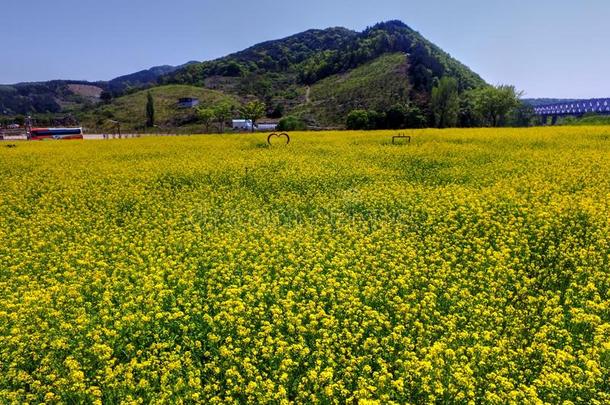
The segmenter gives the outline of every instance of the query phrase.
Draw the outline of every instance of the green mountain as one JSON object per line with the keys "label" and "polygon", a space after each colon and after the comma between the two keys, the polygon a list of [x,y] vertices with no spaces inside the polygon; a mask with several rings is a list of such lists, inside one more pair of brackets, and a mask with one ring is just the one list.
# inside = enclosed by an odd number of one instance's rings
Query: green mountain
{"label": "green mountain", "polygon": [[[342,126],[350,110],[361,109],[384,111],[398,104],[414,106],[426,116],[432,88],[442,76],[451,76],[457,80],[461,91],[484,85],[484,81],[477,74],[400,21],[389,21],[372,26],[361,32],[340,28],[307,31],[282,39],[260,43],[242,51],[211,61],[191,62],[178,67],[162,66],[128,75],[106,82],[93,83],[60,81],[54,82],[0,86],[0,109],[11,113],[72,111],[88,125],[97,126],[104,120],[112,119],[121,120],[126,127],[137,128],[142,125],[145,94],[139,90],[151,88],[168,115],[160,114],[160,124],[172,128],[195,124],[196,118],[194,111],[176,110],[177,98],[198,96],[203,106],[213,107],[221,100],[237,104],[256,98],[265,102],[268,116],[292,115],[300,117],[312,126]],[[102,91],[113,94],[114,98],[108,103],[101,103]]]}
{"label": "green mountain", "polygon": [[0,85],[0,115],[31,114],[58,113],[80,108],[84,105],[95,103],[99,101],[100,94],[104,90],[101,83],[93,83],[82,81],[76,81],[54,80],[55,81],[28,83],[22,83],[11,85]]}
{"label": "green mountain", "polygon": [[160,77],[197,62],[189,62],[180,66],[159,66],[115,78],[109,81],[101,81],[95,82],[64,80],[56,80],[44,82],[21,83],[10,85],[0,85],[0,115],[31,114],[52,114],[74,112],[84,107],[94,105],[101,101],[102,92],[107,92],[119,96],[128,91],[133,91],[145,87],[157,85]]}
{"label": "green mountain", "polygon": [[523,101],[524,103],[533,107],[545,106],[554,104],[567,103],[578,101],[575,99],[567,99],[547,98],[524,98]]}
{"label": "green mountain", "polygon": [[484,85],[483,79],[464,65],[400,21],[390,21],[376,25],[359,33],[343,28],[331,28],[324,30],[311,30],[282,39],[259,44],[240,52],[215,60],[187,66],[161,78],[161,83],[189,84],[216,90],[243,98],[256,97],[265,102],[270,112],[278,107],[286,113],[302,116],[314,125],[331,126],[344,124],[346,113],[355,108],[384,109],[395,103],[413,103],[426,112],[432,87],[443,76],[456,77],[461,91]]}
{"label": "green mountain", "polygon": [[129,89],[136,89],[157,84],[160,77],[171,73],[187,66],[199,62],[192,61],[180,66],[172,66],[168,65],[158,66],[149,69],[118,77],[109,81],[105,86],[108,91],[119,95]]}

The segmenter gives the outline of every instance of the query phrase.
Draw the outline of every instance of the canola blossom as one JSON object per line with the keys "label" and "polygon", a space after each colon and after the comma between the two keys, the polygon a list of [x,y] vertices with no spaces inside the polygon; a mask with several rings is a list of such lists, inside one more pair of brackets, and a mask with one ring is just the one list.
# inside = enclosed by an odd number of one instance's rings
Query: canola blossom
{"label": "canola blossom", "polygon": [[413,131],[411,144],[392,145],[390,132],[291,133],[291,144],[266,146],[266,134],[59,142],[24,142],[0,151],[0,403],[90,403],[94,404],[227,403],[532,403],[610,404],[610,129],[603,127]]}

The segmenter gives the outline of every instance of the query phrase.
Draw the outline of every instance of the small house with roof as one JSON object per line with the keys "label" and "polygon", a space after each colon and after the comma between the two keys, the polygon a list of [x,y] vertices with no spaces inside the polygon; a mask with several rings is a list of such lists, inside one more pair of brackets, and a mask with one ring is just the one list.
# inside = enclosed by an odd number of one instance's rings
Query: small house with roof
{"label": "small house with roof", "polygon": [[200,103],[199,98],[186,97],[184,98],[180,98],[178,101],[178,107],[181,108],[193,108],[199,105]]}

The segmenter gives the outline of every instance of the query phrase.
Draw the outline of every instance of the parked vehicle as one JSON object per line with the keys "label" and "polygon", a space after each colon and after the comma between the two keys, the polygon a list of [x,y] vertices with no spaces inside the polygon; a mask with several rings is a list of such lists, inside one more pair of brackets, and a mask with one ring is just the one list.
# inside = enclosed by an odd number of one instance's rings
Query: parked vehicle
{"label": "parked vehicle", "polygon": [[32,128],[29,135],[29,140],[66,140],[83,139],[83,133],[82,128]]}

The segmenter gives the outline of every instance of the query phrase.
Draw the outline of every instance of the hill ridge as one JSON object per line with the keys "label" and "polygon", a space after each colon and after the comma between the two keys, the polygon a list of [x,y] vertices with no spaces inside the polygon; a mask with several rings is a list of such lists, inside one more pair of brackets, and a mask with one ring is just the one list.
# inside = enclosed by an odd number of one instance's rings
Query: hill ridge
{"label": "hill ridge", "polygon": [[[336,126],[345,122],[346,108],[385,108],[392,103],[411,104],[426,114],[432,88],[444,76],[455,77],[462,91],[485,85],[484,80],[462,63],[401,21],[391,20],[372,25],[360,32],[341,27],[308,30],[278,39],[265,41],[217,59],[199,62],[191,62],[177,67],[160,66],[116,78],[108,82],[93,82],[104,90],[119,98],[123,94],[151,87],[170,85],[187,85],[216,91],[243,102],[258,98],[266,104],[268,114],[276,116],[291,114],[299,116],[315,126]],[[59,81],[44,93],[44,85],[38,84],[41,94],[30,94],[31,103],[24,102],[20,107],[42,112],[70,111],[79,114],[79,105],[91,111],[97,100],[85,100],[66,89],[65,82]],[[317,111],[305,108],[308,85],[317,95],[328,93],[323,87],[337,82],[333,77],[344,74],[351,82],[341,86],[348,92],[316,102]],[[3,101],[12,97],[21,90],[0,88],[0,111],[6,107]],[[407,56],[402,69],[396,69],[395,60],[387,55],[401,54]],[[344,107],[329,105],[336,99],[345,100]],[[347,74],[357,69],[361,69],[356,76]],[[382,103],[375,101],[385,97],[390,101]],[[372,63],[375,69],[362,68]],[[21,92],[20,97],[26,101],[28,97]],[[361,72],[365,72],[371,77],[363,77]],[[49,102],[40,102],[37,97]],[[92,84],[87,81],[78,84]],[[346,101],[351,96],[356,99]]]}

